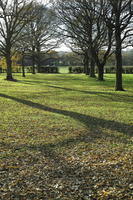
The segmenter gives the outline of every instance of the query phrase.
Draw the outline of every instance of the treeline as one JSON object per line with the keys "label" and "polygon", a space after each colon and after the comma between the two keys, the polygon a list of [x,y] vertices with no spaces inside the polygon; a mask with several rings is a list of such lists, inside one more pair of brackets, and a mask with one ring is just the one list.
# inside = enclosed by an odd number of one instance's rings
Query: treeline
{"label": "treeline", "polygon": [[56,0],[56,9],[59,17],[62,23],[63,36],[70,45],[72,50],[78,54],[82,54],[84,57],[84,67],[86,70],[86,74],[88,74],[92,77],[95,77],[95,64],[98,70],[98,80],[103,82],[104,78],[104,69],[107,62],[111,55],[115,54],[115,62],[116,80],[115,89],[121,91],[123,90],[122,77],[123,67],[122,58],[122,49],[132,45],[133,8],[133,0],[75,0],[71,1],[67,0],[66,1],[60,0]]}
{"label": "treeline", "polygon": [[[40,52],[40,57],[39,62],[40,66],[39,67],[39,71],[38,70],[38,56],[35,52],[34,57],[34,64],[35,72],[39,72],[45,71],[46,70],[42,68],[50,67],[67,66],[83,66],[83,60],[82,56],[80,56],[72,52],[60,52],[53,50],[48,51],[50,52]],[[32,59],[31,54],[30,56],[29,52],[25,52],[25,53],[22,58],[21,54],[15,53],[17,54],[12,57],[12,71],[15,72],[22,71],[22,60],[23,62],[24,70],[28,71],[33,72]],[[1,57],[0,60],[0,68],[2,72],[6,72],[6,61],[5,59]]]}
{"label": "treeline", "polygon": [[[31,60],[32,69],[32,73],[35,74],[35,70],[36,64],[38,72],[40,71],[40,67],[41,63],[40,63],[42,51],[46,53],[58,46],[61,42],[61,39],[59,37],[59,33],[57,30],[59,25],[59,21],[53,8],[51,7],[49,2],[47,1],[40,3],[35,0],[11,0],[13,1],[5,0],[0,0],[0,58],[3,62],[2,67],[3,69],[6,62],[6,70],[7,74],[6,79],[12,81],[14,80],[12,72],[13,72],[13,59],[16,54],[21,61],[23,76],[25,76],[25,68],[24,70],[25,65],[24,63],[26,59]],[[16,62],[17,65],[17,59]]]}
{"label": "treeline", "polygon": [[[133,0],[72,0],[74,1],[66,0],[51,0],[40,3],[36,0],[11,0],[13,1],[5,0],[0,0],[0,54],[1,58],[6,64],[7,80],[14,80],[12,73],[13,71],[13,58],[17,53],[17,57],[20,57],[23,75],[25,77],[25,62],[30,60],[32,68],[32,73],[41,72],[41,70],[44,60],[43,56],[60,46],[60,44],[64,42],[74,53],[78,55],[78,59],[82,59],[80,61],[84,66],[84,73],[91,77],[95,77],[95,72],[98,71],[98,80],[103,82],[104,78],[105,66],[111,63],[115,66],[116,80],[115,89],[121,91],[123,90],[122,74],[123,72],[123,65],[130,65],[132,59],[129,53],[123,53],[123,49],[133,45],[133,36],[132,32],[133,22]],[[51,59],[46,62],[52,62]],[[71,60],[69,56],[67,60]],[[61,62],[58,63],[60,66]]]}
{"label": "treeline", "polygon": [[128,51],[124,51],[123,54],[123,66],[133,66],[133,50],[126,50]]}

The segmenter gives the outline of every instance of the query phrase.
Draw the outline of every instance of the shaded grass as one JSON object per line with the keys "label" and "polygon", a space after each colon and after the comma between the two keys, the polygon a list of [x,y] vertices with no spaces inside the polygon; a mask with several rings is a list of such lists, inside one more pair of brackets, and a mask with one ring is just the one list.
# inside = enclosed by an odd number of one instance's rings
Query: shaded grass
{"label": "shaded grass", "polygon": [[132,199],[132,176],[133,124],[133,75],[124,75],[124,81],[127,92],[114,92],[114,75],[105,75],[106,82],[99,82],[94,79],[91,79],[83,75],[44,75],[38,74],[36,75],[28,75],[25,79],[18,75],[14,75],[19,81],[10,83],[3,80],[3,76],[0,77],[0,139],[1,151],[0,155],[1,177],[1,199],[67,199]]}

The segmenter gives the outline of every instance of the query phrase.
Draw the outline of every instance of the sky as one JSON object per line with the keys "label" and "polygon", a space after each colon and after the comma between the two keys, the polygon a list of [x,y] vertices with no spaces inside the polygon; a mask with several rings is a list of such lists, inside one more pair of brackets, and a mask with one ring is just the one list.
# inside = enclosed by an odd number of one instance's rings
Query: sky
{"label": "sky", "polygon": [[57,51],[62,51],[67,52],[65,51],[69,52],[72,50],[65,45],[66,44],[61,44],[60,47],[54,49]]}

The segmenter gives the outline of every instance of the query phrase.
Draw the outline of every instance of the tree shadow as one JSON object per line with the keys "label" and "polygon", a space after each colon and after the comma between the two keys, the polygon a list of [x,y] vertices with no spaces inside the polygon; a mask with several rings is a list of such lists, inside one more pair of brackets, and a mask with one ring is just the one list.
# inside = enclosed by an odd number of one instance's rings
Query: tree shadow
{"label": "tree shadow", "polygon": [[45,81],[33,81],[23,80],[19,80],[18,83],[26,84],[30,85],[28,84],[32,85],[41,84],[45,84]]}
{"label": "tree shadow", "polygon": [[120,94],[120,95],[117,93],[113,94],[115,93],[108,92],[90,91],[79,90],[72,88],[68,88],[57,86],[49,85],[45,85],[48,87],[58,89],[67,90],[65,91],[80,92],[86,94],[91,94],[100,96],[106,99],[107,99],[120,102],[126,101],[129,102],[133,102],[133,96],[128,95],[124,95]]}
{"label": "tree shadow", "polygon": [[43,85],[51,88],[52,88],[64,90],[66,91],[79,92],[86,94],[91,94],[101,96],[102,98],[117,102],[123,102],[125,101],[131,103],[133,102],[133,96],[129,95],[123,95],[116,92],[114,93],[113,89],[111,92],[106,92],[92,91],[78,90],[74,88],[67,88],[59,86],[53,85],[49,85],[48,86],[47,81],[30,81],[26,80],[24,81],[19,81],[20,83],[33,85],[40,84],[45,84]]}
{"label": "tree shadow", "polygon": [[0,93],[0,97],[7,98],[5,99],[10,99],[28,106],[42,110],[47,111],[53,113],[59,114],[70,117],[76,120],[77,120],[82,123],[87,127],[89,128],[93,127],[95,129],[101,128],[105,128],[110,129],[115,131],[119,131],[125,134],[127,134],[129,135],[133,133],[133,126],[118,122],[114,122],[116,121],[102,119],[79,113],[72,111],[62,110],[54,108],[49,107],[38,103],[34,103],[34,102],[28,100],[20,99],[19,98]]}
{"label": "tree shadow", "polygon": [[[79,199],[84,200],[84,196],[92,198],[97,195],[97,191],[94,188],[96,184],[102,177],[102,181],[104,180],[102,187],[104,188],[106,184],[110,187],[114,187],[114,179],[116,182],[117,186],[119,185],[117,179],[119,178],[114,175],[110,176],[110,172],[111,168],[118,167],[118,164],[113,164],[110,166],[106,165],[103,170],[102,167],[98,166],[87,168],[81,163],[77,162],[73,163],[68,161],[65,157],[56,152],[56,148],[61,147],[65,147],[73,148],[73,146],[81,142],[85,142],[89,144],[103,135],[105,137],[109,137],[103,134],[101,128],[105,128],[110,129],[113,131],[118,131],[122,133],[127,135],[132,136],[133,132],[133,126],[118,122],[98,118],[71,111],[56,109],[27,100],[21,99],[11,96],[3,94],[0,94],[0,97],[6,98],[31,107],[41,110],[70,117],[83,123],[88,129],[93,134],[89,135],[86,131],[86,133],[72,138],[68,138],[62,141],[58,141],[57,143],[39,144],[27,145],[23,147],[31,151],[38,151],[42,153],[40,159],[46,157],[50,163],[50,167],[46,167],[41,160],[41,170],[38,163],[39,159],[37,160],[33,159],[38,167],[36,169],[36,173],[30,177],[30,182],[32,182],[38,187],[42,189],[43,198],[48,199],[58,199],[58,194],[63,195],[60,197],[68,199],[68,195],[70,195],[70,199]],[[110,136],[110,139],[121,142],[126,143],[130,143],[126,139],[122,140],[118,138],[114,136]],[[8,144],[8,148],[12,148],[17,151],[22,149],[23,145],[21,146],[16,144],[16,149],[14,148],[14,144]],[[25,189],[25,181],[29,182],[28,175],[21,183]],[[34,165],[31,157],[31,160],[25,162],[31,162],[30,164]],[[37,191],[35,195],[34,193],[34,198],[38,198]],[[44,195],[43,191],[45,187],[46,192]],[[16,192],[12,192],[13,194],[20,195]],[[3,141],[0,145],[6,145]],[[26,195],[25,198],[29,198],[29,194]],[[82,195],[77,198],[76,194]],[[36,155],[32,154],[32,157],[36,157]],[[93,180],[97,178],[97,182]],[[67,194],[63,191],[67,190]],[[36,179],[39,177],[38,182]],[[43,176],[47,178],[43,179]],[[39,174],[37,178],[37,174]],[[13,187],[17,187],[17,185]],[[91,191],[92,189],[93,193]]]}

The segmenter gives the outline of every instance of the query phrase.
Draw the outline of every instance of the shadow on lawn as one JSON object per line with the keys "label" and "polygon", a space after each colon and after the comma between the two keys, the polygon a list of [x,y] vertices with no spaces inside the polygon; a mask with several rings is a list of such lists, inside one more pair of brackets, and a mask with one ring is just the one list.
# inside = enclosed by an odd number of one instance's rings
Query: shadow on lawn
{"label": "shadow on lawn", "polygon": [[122,101],[131,102],[131,104],[133,100],[133,96],[129,95],[124,95],[120,94],[120,96],[117,92],[115,93],[111,93],[115,91],[109,92],[105,92],[93,91],[89,91],[79,90],[72,88],[67,88],[59,86],[51,85],[47,85],[47,81],[19,81],[20,83],[33,85],[40,84],[45,84],[42,86],[44,86],[57,89],[68,91],[76,92],[80,92],[86,94],[90,95],[89,94],[97,95],[105,99],[106,99],[117,102],[124,102]]}
{"label": "shadow on lawn", "polygon": [[19,80],[18,83],[26,84],[31,85],[41,84],[45,84],[45,81],[32,81],[24,80],[26,81],[22,80]]}
{"label": "shadow on lawn", "polygon": [[[122,133],[130,135],[130,137],[133,132],[133,127],[129,125],[109,120],[101,119],[95,117],[89,116],[71,111],[62,110],[46,106],[26,100],[21,99],[0,93],[0,97],[13,100],[15,101],[34,108],[59,114],[70,117],[81,122],[86,125],[86,127],[90,130],[91,134],[86,133],[77,137],[73,138],[69,138],[62,141],[56,143],[27,145],[26,148],[31,151],[37,151],[41,152],[41,155],[49,160],[50,164],[50,167],[46,167],[46,164],[41,163],[41,170],[37,168],[40,174],[38,181],[35,182],[36,178],[36,173],[29,178],[32,179],[38,188],[43,186],[47,192],[47,194],[42,198],[50,199],[47,196],[48,193],[50,195],[52,199],[56,199],[60,191],[63,196],[68,198],[68,192],[71,199],[82,199],[75,196],[79,194],[85,196],[90,195],[89,192],[92,188],[93,191],[96,183],[93,178],[97,176],[99,181],[101,176],[105,180],[102,186],[103,188],[107,183],[110,187],[114,185],[114,180],[118,180],[118,177],[114,175],[110,176],[110,170],[111,170],[110,166],[106,165],[106,170],[101,166],[95,167],[85,168],[82,163],[78,162],[71,163],[63,156],[56,152],[56,148],[66,146],[70,147],[79,143],[83,141],[88,143],[93,141],[98,138],[103,137],[109,137],[103,134],[101,128],[105,128],[110,129],[113,131],[119,131]],[[47,188],[52,184],[58,186],[57,184],[60,179],[63,184],[63,189],[54,188],[53,190]],[[115,136],[110,136],[111,140],[116,142],[116,141],[120,142],[120,138],[116,138]],[[16,151],[24,147],[22,146],[18,146],[16,143]],[[26,161],[28,165],[28,163],[33,166],[32,159]],[[12,143],[7,147],[15,149]],[[33,154],[33,160],[35,160],[35,164],[38,164],[39,160],[36,161]],[[79,181],[78,190],[73,189],[75,185],[76,188]],[[130,143],[126,142],[126,138],[121,141],[124,143]],[[97,163],[99,162],[101,158],[97,159]],[[64,187],[67,192],[66,194],[64,191]],[[37,192],[34,197],[37,198]],[[43,178],[44,174],[47,179]],[[97,192],[95,189],[95,196]],[[101,168],[97,172],[98,168]],[[26,184],[22,182],[23,185]],[[109,177],[109,180],[106,178]],[[56,192],[58,189],[58,193]],[[4,145],[4,143],[1,144]],[[27,179],[27,177],[24,178]]]}
{"label": "shadow on lawn", "polygon": [[114,130],[121,132],[125,134],[131,135],[133,132],[133,126],[128,125],[126,124],[113,121],[109,120],[102,119],[90,116],[75,112],[71,111],[63,110],[58,109],[49,107],[41,104],[32,102],[32,101],[21,99],[7,95],[3,94],[0,94],[0,97],[4,97],[5,98],[10,99],[28,106],[42,110],[50,112],[59,114],[70,117],[81,122],[86,125],[89,129],[90,129],[92,126],[94,130],[98,130],[101,126],[101,128],[105,128],[110,129],[116,131]]}
{"label": "shadow on lawn", "polygon": [[[112,90],[112,92],[104,92],[94,91],[90,91],[78,90],[74,88],[67,88],[59,86],[53,85],[48,85],[47,82],[48,84],[47,80],[43,81],[31,81],[25,80],[27,81],[18,81],[24,84],[32,85],[41,84],[45,84],[42,86],[46,86],[52,88],[64,90],[66,91],[79,92],[86,94],[92,94],[100,96],[105,99],[106,99],[117,102],[122,102],[126,101],[127,102],[132,103],[133,99],[133,96],[129,95],[123,95],[116,92],[115,93],[111,93],[115,91]],[[74,78],[73,80],[75,80]]]}
{"label": "shadow on lawn", "polygon": [[73,88],[71,89],[72,88],[67,88],[63,87],[50,85],[45,85],[48,87],[58,89],[67,90],[65,91],[79,92],[87,94],[92,94],[100,96],[106,99],[107,97],[107,99],[120,102],[121,100],[121,102],[125,101],[129,102],[133,102],[133,96],[125,95],[120,94],[120,95],[117,93],[106,92],[88,91],[78,90]]}

